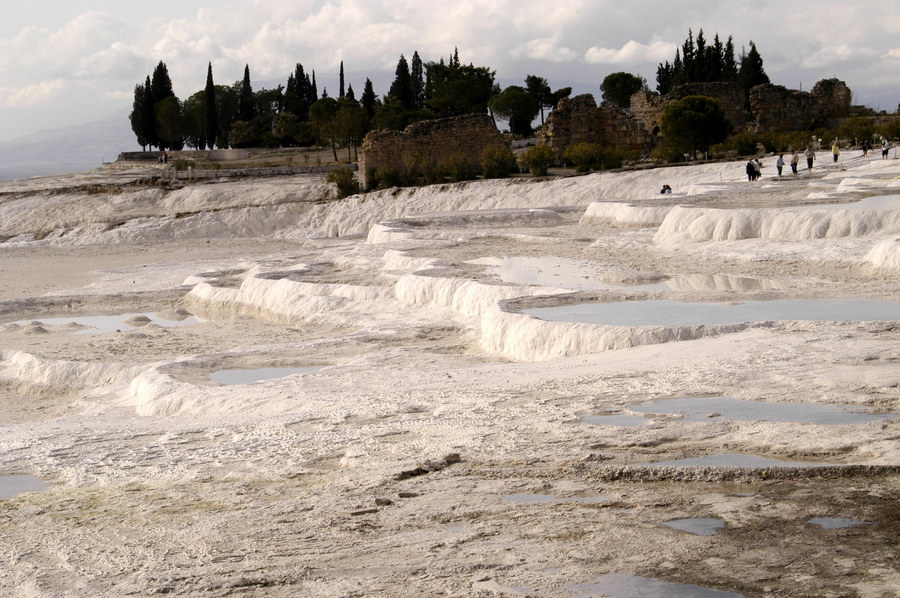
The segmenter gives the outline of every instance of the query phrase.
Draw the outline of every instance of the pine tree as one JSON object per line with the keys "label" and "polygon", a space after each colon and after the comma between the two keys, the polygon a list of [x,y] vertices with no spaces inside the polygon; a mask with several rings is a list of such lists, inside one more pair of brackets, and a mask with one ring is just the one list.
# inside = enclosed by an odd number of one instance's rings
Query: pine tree
{"label": "pine tree", "polygon": [[417,110],[422,110],[426,108],[425,99],[425,84],[423,64],[416,50],[414,52],[411,62],[410,82],[413,101],[413,108]]}
{"label": "pine tree", "polygon": [[732,36],[729,36],[725,46],[722,68],[722,80],[727,81],[736,81],[738,73],[736,64],[734,44]]}
{"label": "pine tree", "polygon": [[344,69],[344,65],[342,60],[340,64],[339,81],[339,99],[343,99],[345,96],[345,88]]}
{"label": "pine tree", "polygon": [[253,91],[251,85],[250,79],[249,66],[245,64],[245,69],[243,79],[240,85],[239,96],[239,114],[240,120],[248,122],[252,120],[255,114],[254,99]]}
{"label": "pine tree", "polygon": [[376,96],[374,92],[372,83],[369,78],[367,78],[361,98],[361,103],[369,118],[373,118],[375,116]]}
{"label": "pine tree", "polygon": [[215,88],[213,81],[211,62],[209,62],[204,98],[205,104],[205,141],[209,148],[212,149],[217,137],[218,132]]}

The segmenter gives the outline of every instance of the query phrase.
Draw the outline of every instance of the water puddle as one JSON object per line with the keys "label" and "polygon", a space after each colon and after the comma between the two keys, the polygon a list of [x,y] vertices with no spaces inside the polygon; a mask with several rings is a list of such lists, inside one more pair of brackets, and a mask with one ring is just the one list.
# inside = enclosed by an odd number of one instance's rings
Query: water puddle
{"label": "water puddle", "polygon": [[808,519],[807,523],[821,527],[821,528],[830,530],[835,529],[841,529],[860,526],[871,525],[874,523],[872,522],[855,520],[851,519],[841,518],[821,517],[817,518]]}
{"label": "water puddle", "polygon": [[291,375],[308,373],[320,370],[326,366],[321,365],[317,366],[295,367],[264,368],[246,369],[225,369],[212,372],[209,376],[210,381],[220,384],[227,385],[238,385],[251,384],[262,381],[286,377]]}
{"label": "water puddle", "polygon": [[726,397],[702,397],[660,400],[651,404],[630,406],[629,409],[643,414],[680,414],[683,421],[694,422],[707,421],[711,418],[720,417],[740,421],[762,421],[838,425],[861,424],[898,417],[894,415],[876,414],[865,412],[846,405],[832,405],[762,402],[742,400]]}
{"label": "water puddle", "polygon": [[690,326],[735,324],[745,322],[782,320],[817,321],[891,321],[900,320],[900,301],[846,298],[842,299],[799,299],[760,301],[747,301],[736,304],[708,303],[702,302],[691,303],[665,300],[612,302],[606,303],[587,303],[530,309],[521,312],[543,320],[621,326]]}
{"label": "water puddle", "polygon": [[11,323],[20,326],[66,326],[76,328],[74,334],[93,335],[115,332],[128,332],[152,324],[164,327],[177,327],[190,325],[199,322],[196,317],[188,315],[177,315],[171,318],[163,317],[157,314],[149,313],[125,313],[114,315],[86,316],[74,316],[55,318],[46,318],[39,320],[23,320]]}
{"label": "water puddle", "polygon": [[518,494],[503,495],[502,500],[522,504],[538,504],[547,503],[576,502],[594,504],[609,502],[610,498],[605,496],[589,497],[577,497],[559,498],[553,495],[541,494],[517,493]]}
{"label": "water puddle", "polygon": [[890,210],[900,210],[900,195],[896,194],[894,195],[884,195],[868,197],[861,200],[849,203],[823,204],[812,205],[806,207],[817,209],[850,210],[869,210],[873,211]]}
{"label": "water puddle", "polygon": [[900,417],[892,414],[874,414],[849,405],[828,405],[793,403],[776,403],[741,400],[728,397],[691,397],[685,398],[660,400],[653,403],[629,406],[629,410],[644,416],[619,413],[581,416],[583,422],[593,425],[605,425],[623,427],[636,427],[648,423],[652,418],[660,416],[679,416],[680,421],[701,422],[720,417],[736,421],[761,421],[816,424],[821,425],[845,425],[862,424]]}
{"label": "water puddle", "polygon": [[668,527],[696,535],[707,536],[716,535],[719,529],[725,526],[724,522],[720,519],[714,518],[686,518],[671,520],[665,523]]}
{"label": "water puddle", "polygon": [[784,467],[797,468],[820,467],[828,464],[813,462],[797,462],[781,461],[758,456],[732,453],[723,453],[700,457],[658,462],[636,464],[642,466],[692,466],[717,467],[764,468]]}
{"label": "water puddle", "polygon": [[35,477],[28,475],[9,475],[7,476],[0,476],[0,499],[9,499],[24,493],[37,492],[47,489],[49,485],[43,481]]}
{"label": "water puddle", "polygon": [[542,257],[518,256],[514,257],[489,257],[472,260],[465,263],[487,266],[486,272],[507,284],[560,288],[576,291],[616,290],[649,292],[654,291],[704,292],[782,290],[819,284],[814,281],[803,281],[786,278],[758,278],[721,274],[679,276],[666,278],[657,274],[627,273],[595,262],[547,256]]}
{"label": "water puddle", "polygon": [[592,582],[569,586],[572,598],[743,598],[740,594],[724,591],[709,589],[694,585],[671,583],[624,573],[612,573],[595,578]]}

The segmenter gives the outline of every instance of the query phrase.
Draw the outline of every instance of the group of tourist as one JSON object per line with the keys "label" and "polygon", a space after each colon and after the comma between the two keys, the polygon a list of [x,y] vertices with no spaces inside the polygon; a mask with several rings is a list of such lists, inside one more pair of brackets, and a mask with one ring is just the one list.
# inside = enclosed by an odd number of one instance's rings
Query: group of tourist
{"label": "group of tourist", "polygon": [[[760,178],[762,165],[759,158],[749,160],[746,166],[746,171],[749,181],[753,182]],[[810,144],[808,145],[803,155],[806,157],[808,172],[812,171],[813,163],[815,159],[815,151]],[[798,175],[798,169],[799,157],[796,151],[791,151],[790,165],[793,178],[796,179]],[[776,163],[776,167],[778,174],[778,180],[782,180],[783,173],[783,169],[785,165],[784,154],[779,154]],[[888,159],[889,150],[891,146],[887,138],[883,136],[881,145],[882,151],[882,159]],[[837,164],[840,154],[840,149],[836,139],[832,147],[833,162]],[[871,144],[867,139],[862,142],[863,157],[868,157],[868,151],[872,148]]]}

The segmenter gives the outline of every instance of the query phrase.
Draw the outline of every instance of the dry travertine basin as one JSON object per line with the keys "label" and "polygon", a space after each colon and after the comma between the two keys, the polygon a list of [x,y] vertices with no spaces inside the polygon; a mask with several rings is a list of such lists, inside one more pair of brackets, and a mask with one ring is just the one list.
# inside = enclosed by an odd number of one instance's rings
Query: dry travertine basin
{"label": "dry travertine basin", "polygon": [[[489,181],[382,192],[336,201],[322,180],[302,177],[235,181],[164,190],[125,184],[145,173],[94,173],[3,184],[0,204],[0,475],[32,474],[52,487],[0,501],[0,594],[17,596],[151,595],[256,596],[601,596],[606,574],[626,574],[747,596],[895,596],[900,590],[898,566],[900,433],[900,411],[900,330],[895,320],[768,320],[729,325],[618,327],[540,321],[518,313],[529,307],[578,301],[667,300],[728,303],[773,299],[896,298],[900,284],[898,211],[810,207],[899,192],[900,161],[853,159],[799,180],[746,183],[740,162],[542,181]],[[766,403],[848,406],[887,417],[845,426],[709,416],[693,418],[633,408],[666,399],[717,396]],[[211,383],[208,374],[221,369],[324,366],[305,373],[236,386]],[[755,456],[805,467],[647,465],[714,455]],[[666,525],[685,517],[722,520],[714,535],[695,535]],[[65,318],[128,314],[105,333]],[[642,425],[591,425],[589,415],[638,414]],[[830,530],[809,521],[823,516],[867,523]],[[664,182],[676,191],[671,197],[657,195]]]}

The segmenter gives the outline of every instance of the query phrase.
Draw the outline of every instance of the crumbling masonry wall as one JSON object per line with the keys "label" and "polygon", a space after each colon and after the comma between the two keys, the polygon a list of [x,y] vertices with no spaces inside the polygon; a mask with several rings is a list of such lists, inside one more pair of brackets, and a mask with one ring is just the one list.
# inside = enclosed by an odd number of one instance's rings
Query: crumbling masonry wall
{"label": "crumbling masonry wall", "polygon": [[768,84],[757,86],[750,90],[750,108],[756,120],[747,128],[754,132],[797,130],[810,130],[818,127],[837,128],[843,120],[850,115],[852,95],[851,91],[844,82],[836,79],[827,79],[818,82],[810,93],[788,89],[784,87]]}
{"label": "crumbling masonry wall", "polygon": [[760,85],[751,89],[749,95],[750,114],[745,111],[744,94],[736,83],[696,83],[679,86],[663,96],[653,92],[639,91],[631,97],[631,114],[650,132],[658,131],[665,105],[690,95],[701,95],[718,99],[736,132],[744,130],[760,133],[771,131],[804,130],[820,127],[836,128],[845,119],[851,115],[851,92],[844,82],[837,79],[827,79],[818,82],[811,92],[802,92],[771,84]]}
{"label": "crumbling masonry wall", "polygon": [[559,159],[567,147],[582,142],[597,143],[622,149],[644,150],[650,145],[650,137],[649,132],[634,119],[619,109],[607,104],[597,105],[593,96],[587,93],[568,99],[562,99],[547,119],[540,132],[539,142],[552,148]]}
{"label": "crumbling masonry wall", "polygon": [[455,154],[470,160],[476,166],[482,151],[487,146],[505,145],[505,140],[487,114],[471,114],[452,118],[421,121],[407,126],[402,132],[387,130],[373,131],[366,135],[362,145],[362,152],[359,158],[358,178],[363,189],[369,189],[371,175],[375,170],[391,168],[403,177],[406,173],[406,167],[411,157],[418,156],[438,163]]}

